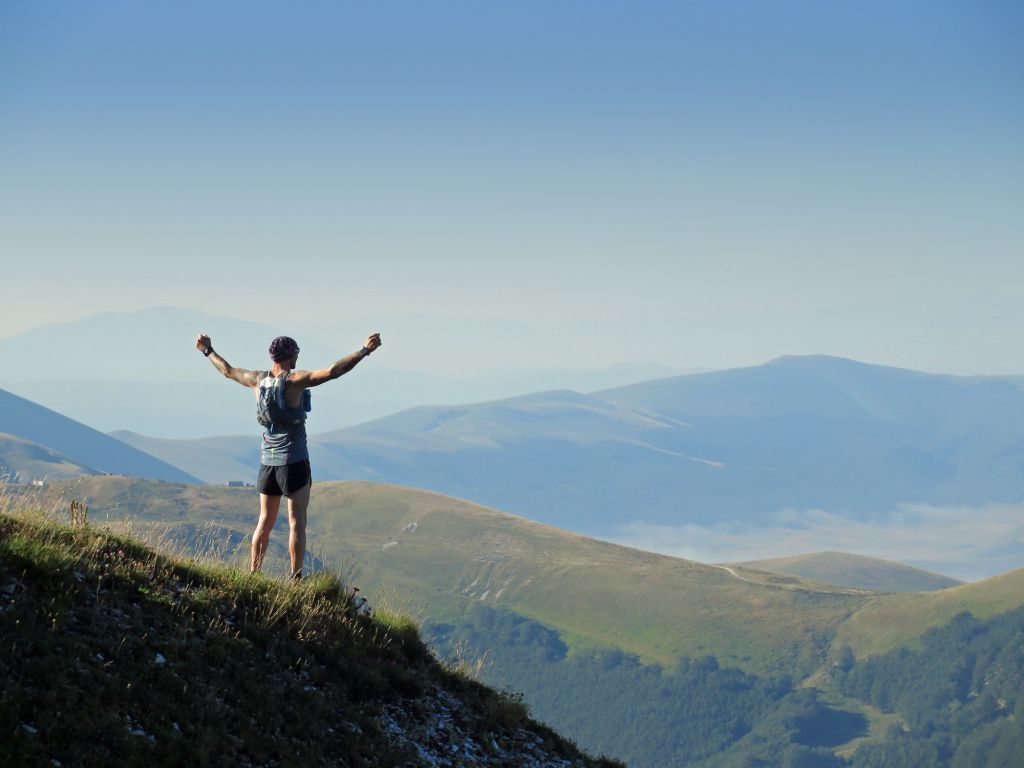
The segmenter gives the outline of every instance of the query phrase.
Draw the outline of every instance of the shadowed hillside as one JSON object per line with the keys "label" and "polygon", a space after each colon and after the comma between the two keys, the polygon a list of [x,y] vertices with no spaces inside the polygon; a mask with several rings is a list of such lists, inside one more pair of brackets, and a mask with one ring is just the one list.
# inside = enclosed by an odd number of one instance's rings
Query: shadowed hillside
{"label": "shadowed hillside", "polygon": [[0,434],[0,479],[8,481],[20,481],[24,482],[48,479],[53,480],[86,475],[102,474],[97,470],[49,448],[13,435]]}
{"label": "shadowed hillside", "polygon": [[[62,455],[55,463],[65,463],[67,459],[98,472],[144,477],[173,482],[198,483],[198,479],[167,463],[89,427],[6,391],[0,389],[0,433],[11,435],[37,444]],[[0,463],[5,460],[0,453]]]}

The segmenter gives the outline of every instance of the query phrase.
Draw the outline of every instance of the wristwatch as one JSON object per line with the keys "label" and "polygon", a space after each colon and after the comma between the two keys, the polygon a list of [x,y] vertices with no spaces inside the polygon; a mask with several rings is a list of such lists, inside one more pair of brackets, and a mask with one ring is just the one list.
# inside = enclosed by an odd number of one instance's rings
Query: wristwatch
{"label": "wristwatch", "polygon": [[363,346],[360,351],[363,358],[367,357],[371,354],[371,350],[365,346]]}
{"label": "wristwatch", "polygon": [[203,348],[202,353],[203,353],[205,357],[209,357],[212,352],[214,351],[212,347],[213,346],[207,346]]}

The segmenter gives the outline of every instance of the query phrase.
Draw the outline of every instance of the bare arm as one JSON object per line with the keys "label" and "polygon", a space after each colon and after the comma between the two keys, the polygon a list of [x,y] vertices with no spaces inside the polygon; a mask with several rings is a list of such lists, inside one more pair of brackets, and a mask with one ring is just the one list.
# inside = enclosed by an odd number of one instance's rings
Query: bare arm
{"label": "bare arm", "polygon": [[304,389],[314,387],[338,378],[351,370],[363,359],[382,345],[379,332],[370,335],[361,349],[335,362],[332,366],[312,371],[293,371],[288,378],[288,385],[300,387]]}
{"label": "bare arm", "polygon": [[196,346],[224,376],[237,382],[249,388],[255,388],[259,382],[260,372],[247,370],[233,367],[221,356],[213,350],[211,338],[205,334],[200,334],[196,340]]}

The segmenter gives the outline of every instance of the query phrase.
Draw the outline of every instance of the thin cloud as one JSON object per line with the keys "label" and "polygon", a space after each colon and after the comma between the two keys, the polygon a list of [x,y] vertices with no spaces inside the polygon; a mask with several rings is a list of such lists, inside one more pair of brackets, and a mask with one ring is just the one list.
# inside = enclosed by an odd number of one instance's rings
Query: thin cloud
{"label": "thin cloud", "polygon": [[828,550],[836,550],[901,562],[969,581],[984,578],[1024,566],[1024,505],[989,505],[981,507],[939,507],[922,504],[906,504],[884,520],[853,521],[820,509],[783,510],[761,525],[742,524],[662,526],[636,521],[620,527],[611,540],[622,544],[702,562],[740,561],[790,556]]}

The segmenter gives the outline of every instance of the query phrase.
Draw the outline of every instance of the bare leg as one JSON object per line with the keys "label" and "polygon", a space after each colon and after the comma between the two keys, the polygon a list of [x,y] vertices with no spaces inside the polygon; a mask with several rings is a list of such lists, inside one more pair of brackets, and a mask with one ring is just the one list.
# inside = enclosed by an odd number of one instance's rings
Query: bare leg
{"label": "bare leg", "polygon": [[281,496],[270,496],[260,493],[260,516],[252,538],[251,551],[251,571],[256,572],[260,571],[268,547],[270,535],[277,518],[281,501]]}
{"label": "bare leg", "polygon": [[310,498],[311,484],[289,496],[287,505],[288,509],[290,531],[289,540],[289,550],[291,561],[291,574],[293,578],[301,578],[306,546],[306,533],[307,511]]}

